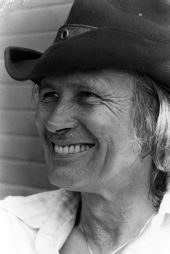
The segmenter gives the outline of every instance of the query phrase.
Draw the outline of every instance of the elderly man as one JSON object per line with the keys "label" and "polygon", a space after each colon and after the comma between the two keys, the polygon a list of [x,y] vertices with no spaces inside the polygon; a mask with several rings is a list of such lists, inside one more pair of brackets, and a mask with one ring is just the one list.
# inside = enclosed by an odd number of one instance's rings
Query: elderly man
{"label": "elderly man", "polygon": [[159,253],[168,254],[170,250],[169,238],[170,234],[170,195],[168,189],[168,182],[170,151],[170,99],[169,95],[170,73],[170,42],[169,17],[170,12],[168,3],[160,1],[102,0],[76,0],[72,8],[65,25],[60,28],[52,46],[43,53],[28,49],[11,47],[6,50],[5,57],[7,71],[16,80],[32,80],[37,86],[39,98],[35,119],[45,153],[50,182],[61,189],[27,197],[8,198],[1,202],[0,218],[3,253],[54,254],[52,253],[69,254],[73,253],[90,254],[107,254],[120,253],[125,254],[138,253],[152,254]]}

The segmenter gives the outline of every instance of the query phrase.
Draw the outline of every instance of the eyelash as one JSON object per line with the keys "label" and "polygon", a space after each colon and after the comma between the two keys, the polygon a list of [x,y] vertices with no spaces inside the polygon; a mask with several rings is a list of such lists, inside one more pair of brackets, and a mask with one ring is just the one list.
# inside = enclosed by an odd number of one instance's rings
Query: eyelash
{"label": "eyelash", "polygon": [[50,92],[46,92],[41,94],[41,91],[40,94],[40,101],[44,103],[52,102],[57,101],[58,101],[59,96],[54,92],[52,91],[48,91]]}
{"label": "eyelash", "polygon": [[100,98],[98,95],[92,92],[88,91],[82,91],[79,93],[79,97],[84,97],[88,98],[91,97]]}
{"label": "eyelash", "polygon": [[[53,102],[57,102],[59,99],[59,95],[52,91],[46,92],[44,92],[44,93],[40,91],[40,102],[47,103]],[[86,101],[90,103],[90,102],[93,103],[94,101],[95,100],[91,101],[88,101],[88,100],[96,98],[94,99],[101,99],[99,98],[101,97],[96,94],[92,92],[88,91],[82,91],[80,92],[79,92],[77,97],[78,99],[78,101],[82,102],[86,102]]]}

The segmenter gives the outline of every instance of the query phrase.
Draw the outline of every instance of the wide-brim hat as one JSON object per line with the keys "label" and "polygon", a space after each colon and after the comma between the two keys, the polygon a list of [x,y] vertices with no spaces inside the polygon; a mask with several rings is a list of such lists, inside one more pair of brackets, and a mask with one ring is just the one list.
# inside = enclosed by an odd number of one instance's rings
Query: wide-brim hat
{"label": "wide-brim hat", "polygon": [[30,49],[18,47],[8,47],[5,51],[5,66],[10,76],[17,80],[38,80],[45,76],[78,71],[88,71],[109,68],[132,70],[146,74],[157,80],[163,85],[170,90],[170,5],[169,1],[150,0],[75,0],[65,24],[58,30],[57,35],[52,45],[43,53]]}

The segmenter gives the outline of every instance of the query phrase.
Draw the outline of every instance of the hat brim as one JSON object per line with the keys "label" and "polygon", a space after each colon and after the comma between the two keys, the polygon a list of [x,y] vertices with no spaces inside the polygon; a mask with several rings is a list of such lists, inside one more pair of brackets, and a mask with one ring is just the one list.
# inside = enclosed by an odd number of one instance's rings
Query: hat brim
{"label": "hat brim", "polygon": [[149,39],[132,32],[109,28],[100,28],[71,38],[62,42],[56,42],[46,50],[43,54],[37,51],[24,48],[10,47],[5,50],[5,64],[8,72],[15,80],[34,80],[49,75],[56,75],[63,73],[78,71],[84,71],[97,70],[107,68],[125,69],[130,70],[135,70],[149,75],[161,82],[169,86],[170,80],[170,44],[166,41],[162,42]]}
{"label": "hat brim", "polygon": [[38,59],[41,57],[42,53],[39,52],[31,49],[20,47],[9,47],[7,48],[6,48],[4,53],[5,65],[7,71],[10,76],[16,80],[20,80],[19,81],[30,79],[30,75],[33,69],[36,64]]}

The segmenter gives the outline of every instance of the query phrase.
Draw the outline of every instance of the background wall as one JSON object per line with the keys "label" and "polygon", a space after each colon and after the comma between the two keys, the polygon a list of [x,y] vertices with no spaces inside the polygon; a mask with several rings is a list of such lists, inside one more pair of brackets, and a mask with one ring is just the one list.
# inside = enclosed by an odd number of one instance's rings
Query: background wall
{"label": "background wall", "polygon": [[[10,195],[26,195],[42,191],[51,188],[47,178],[47,172],[44,160],[44,156],[41,148],[40,141],[34,123],[34,111],[31,105],[31,98],[32,86],[31,82],[18,82],[11,79],[6,72],[4,65],[3,54],[5,47],[11,45],[28,47],[42,51],[48,47],[52,42],[56,34],[57,28],[61,26],[65,21],[72,4],[73,0],[33,0],[17,1],[11,0],[11,4],[6,4],[6,10],[0,13],[0,198]],[[0,11],[4,5],[5,1],[0,0]]]}

